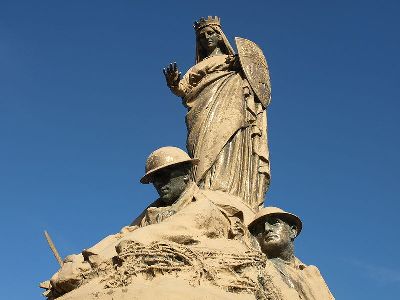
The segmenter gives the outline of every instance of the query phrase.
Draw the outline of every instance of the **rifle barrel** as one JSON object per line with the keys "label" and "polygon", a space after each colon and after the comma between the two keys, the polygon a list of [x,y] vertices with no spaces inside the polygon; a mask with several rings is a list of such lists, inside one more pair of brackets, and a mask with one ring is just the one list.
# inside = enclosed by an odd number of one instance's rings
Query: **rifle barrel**
{"label": "rifle barrel", "polygon": [[62,267],[63,263],[63,261],[56,248],[50,236],[46,230],[45,229],[44,233],[47,241],[56,259],[61,267]]}

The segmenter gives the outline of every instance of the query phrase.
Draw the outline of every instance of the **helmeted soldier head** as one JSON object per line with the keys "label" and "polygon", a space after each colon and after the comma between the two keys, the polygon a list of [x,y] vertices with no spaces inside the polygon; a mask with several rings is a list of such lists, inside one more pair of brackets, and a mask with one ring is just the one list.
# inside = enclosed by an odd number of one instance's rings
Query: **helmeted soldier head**
{"label": "helmeted soldier head", "polygon": [[294,247],[293,243],[295,238],[299,235],[302,229],[302,223],[299,217],[276,207],[265,207],[260,210],[248,227],[250,231],[257,239],[261,249],[269,258],[280,258],[286,260],[291,259],[294,255]]}
{"label": "helmeted soldier head", "polygon": [[145,175],[141,178],[140,182],[144,184],[152,183],[159,194],[160,198],[166,205],[170,205],[176,201],[186,188],[190,180],[190,171],[193,165],[198,164],[198,159],[191,159],[188,154],[179,148],[169,146],[160,148],[151,153],[147,159],[145,170]]}

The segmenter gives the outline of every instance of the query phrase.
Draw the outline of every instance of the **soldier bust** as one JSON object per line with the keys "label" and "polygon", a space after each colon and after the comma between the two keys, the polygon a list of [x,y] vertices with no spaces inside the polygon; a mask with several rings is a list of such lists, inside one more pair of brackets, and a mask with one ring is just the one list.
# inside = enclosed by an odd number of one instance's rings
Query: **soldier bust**
{"label": "soldier bust", "polygon": [[152,183],[160,197],[148,206],[146,210],[137,218],[132,222],[131,226],[136,225],[140,227],[152,224],[159,223],[170,216],[174,214],[188,204],[192,198],[183,196],[191,190],[195,189],[195,184],[190,179],[190,173],[192,166],[198,164],[198,159],[193,159],[189,157],[187,153],[180,149],[175,147],[168,146],[160,148],[151,153],[146,162],[146,166],[145,175],[141,178],[140,183],[147,184]]}
{"label": "soldier bust", "polygon": [[270,283],[276,288],[280,289],[281,294],[285,295],[282,299],[330,300],[334,299],[328,288],[317,267],[313,266],[307,266],[294,256],[294,240],[300,233],[302,229],[302,223],[299,217],[276,207],[267,207],[260,210],[256,215],[254,219],[249,225],[249,230],[257,240],[260,246],[261,250],[267,257],[270,263],[267,267],[273,267],[264,271],[271,275],[276,274],[271,278],[275,278],[275,282]]}

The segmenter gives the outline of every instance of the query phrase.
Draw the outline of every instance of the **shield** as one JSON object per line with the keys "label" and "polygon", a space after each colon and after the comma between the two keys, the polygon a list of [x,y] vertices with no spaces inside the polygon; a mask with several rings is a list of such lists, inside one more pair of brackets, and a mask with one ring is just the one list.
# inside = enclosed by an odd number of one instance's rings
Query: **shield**
{"label": "shield", "polygon": [[267,63],[264,55],[261,49],[253,42],[244,38],[236,37],[235,39],[238,52],[239,59],[243,70],[245,75],[249,82],[251,87],[263,106],[264,108],[270,104],[271,98],[271,89],[269,71]]}

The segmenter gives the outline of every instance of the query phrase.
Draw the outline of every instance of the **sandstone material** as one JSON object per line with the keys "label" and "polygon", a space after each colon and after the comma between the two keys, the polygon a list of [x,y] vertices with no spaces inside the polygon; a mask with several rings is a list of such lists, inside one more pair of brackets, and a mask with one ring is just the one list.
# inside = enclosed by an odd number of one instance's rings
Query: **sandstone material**
{"label": "sandstone material", "polygon": [[[244,226],[232,236],[232,215],[235,215],[234,206],[225,205],[226,211],[222,209],[209,199],[218,196],[223,207],[222,199],[233,199],[230,195],[212,191],[202,191],[192,187],[193,201],[178,212],[159,223],[150,225],[108,237],[103,242],[106,246],[96,248],[89,253],[84,261],[83,254],[67,258],[63,268],[52,278],[60,284],[55,289],[67,291],[69,287],[73,287],[68,293],[56,299],[152,299],[156,297],[162,299],[256,299],[282,300],[291,299],[328,300],[332,299],[324,281],[315,267],[302,265],[301,269],[292,270],[293,279],[299,280],[302,292],[300,295],[282,276],[281,271],[260,252],[257,244]],[[49,299],[53,299],[50,294]]]}
{"label": "sandstone material", "polygon": [[[249,47],[250,43],[240,48],[243,55],[241,60],[234,52],[221,27],[219,17],[200,20],[195,27],[196,41],[196,58],[195,65],[188,70],[181,79],[176,63],[172,64],[164,70],[167,83],[173,93],[182,98],[184,104],[188,110],[186,117],[187,133],[187,149],[190,156],[199,159],[199,163],[193,170],[193,176],[199,187],[214,190],[220,190],[239,197],[247,204],[255,210],[262,206],[270,180],[270,170],[269,151],[267,137],[267,118],[266,107],[270,99],[269,73],[266,62],[261,50],[257,46]],[[268,91],[260,101],[251,84],[259,91]],[[259,81],[265,88],[259,89]],[[250,51],[259,54],[251,56]]]}
{"label": "sandstone material", "polygon": [[[266,60],[260,48],[250,40],[236,38],[238,52],[237,56],[223,32],[219,17],[209,17],[195,22],[196,46],[196,62],[182,78],[176,63],[170,64],[164,71],[166,82],[171,91],[182,99],[188,110],[186,117],[187,133],[187,153],[176,147],[163,147],[155,151],[148,157],[141,183],[152,183],[159,196],[132,223],[78,254],[69,256],[60,262],[61,268],[47,281],[39,284],[48,300],[76,300],[80,299],[107,300],[139,299],[148,300],[160,299],[189,300],[217,299],[298,300],[335,300],[316,266],[306,266],[295,257],[294,242],[302,229],[302,223],[299,217],[275,207],[263,208],[265,195],[270,183],[270,165],[267,135],[267,116],[266,111],[271,99],[270,77]],[[54,245],[48,236],[49,244],[54,254],[59,257]]]}
{"label": "sandstone material", "polygon": [[188,284],[186,280],[172,276],[167,276],[151,280],[139,279],[132,284],[125,287],[121,287],[112,289],[99,289],[100,283],[96,281],[57,299],[60,300],[117,300],[143,300],[147,299],[152,300],[156,299],[163,300],[236,300],[251,300],[255,299],[254,295],[242,293],[241,294],[226,292],[217,287],[210,284],[206,284],[194,287]]}

